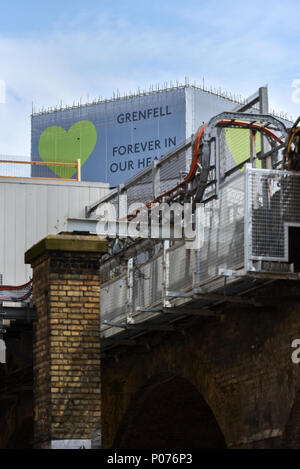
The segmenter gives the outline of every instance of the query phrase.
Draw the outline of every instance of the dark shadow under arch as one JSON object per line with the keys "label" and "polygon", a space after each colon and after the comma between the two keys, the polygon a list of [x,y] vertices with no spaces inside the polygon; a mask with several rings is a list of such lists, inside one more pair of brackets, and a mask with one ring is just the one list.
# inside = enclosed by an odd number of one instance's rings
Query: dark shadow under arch
{"label": "dark shadow under arch", "polygon": [[136,449],[148,449],[161,448],[165,449],[196,448],[226,448],[224,437],[210,408],[196,388],[184,378],[165,373],[158,376],[147,383],[134,398],[118,430],[113,448]]}
{"label": "dark shadow under arch", "polygon": [[283,434],[282,439],[281,447],[284,449],[300,449],[300,390],[298,390],[295,399],[294,403],[290,412],[288,420]]}
{"label": "dark shadow under arch", "polygon": [[16,428],[15,432],[10,439],[7,445],[7,449],[33,449],[33,418],[27,418]]}

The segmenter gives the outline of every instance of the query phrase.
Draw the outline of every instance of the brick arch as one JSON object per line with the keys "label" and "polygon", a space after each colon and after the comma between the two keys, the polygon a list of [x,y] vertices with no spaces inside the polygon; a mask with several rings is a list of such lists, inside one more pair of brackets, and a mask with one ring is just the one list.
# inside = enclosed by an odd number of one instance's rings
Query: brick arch
{"label": "brick arch", "polygon": [[134,396],[118,429],[114,444],[114,448],[144,448],[148,449],[159,448],[226,448],[225,440],[217,421],[211,409],[195,386],[184,377],[167,372],[159,374],[149,380],[145,384]]}
{"label": "brick arch", "polygon": [[284,431],[282,438],[282,442],[281,447],[287,449],[300,449],[300,390],[299,388],[296,394],[295,399],[288,418]]}

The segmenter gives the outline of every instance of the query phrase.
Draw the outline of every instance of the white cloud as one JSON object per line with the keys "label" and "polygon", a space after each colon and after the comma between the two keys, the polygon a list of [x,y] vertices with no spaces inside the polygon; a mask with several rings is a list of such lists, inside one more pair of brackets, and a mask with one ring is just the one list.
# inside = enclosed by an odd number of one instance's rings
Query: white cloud
{"label": "white cloud", "polygon": [[[36,107],[57,105],[61,102],[71,104],[81,98],[110,97],[117,88],[121,93],[147,87],[152,83],[181,80],[187,75],[202,82],[202,77],[206,77],[206,82],[243,95],[251,94],[259,86],[268,83],[275,105],[297,113],[291,99],[291,82],[298,77],[293,67],[294,48],[278,38],[265,34],[265,30],[260,31],[261,25],[255,23],[252,29],[246,26],[242,31],[239,23],[234,20],[234,30],[229,34],[228,17],[201,17],[202,24],[206,23],[205,28],[192,28],[197,19],[197,12],[193,14],[193,20],[188,18],[189,11],[181,10],[183,24],[179,32],[175,29],[152,25],[147,26],[134,24],[123,18],[113,20],[100,16],[89,23],[86,16],[76,18],[68,24],[57,23],[49,33],[42,36],[26,36],[16,39],[0,37],[0,79],[5,79],[7,86],[7,103],[0,106],[0,153],[30,154],[30,116],[32,101]],[[271,27],[270,19],[266,19],[266,29]],[[278,11],[272,20],[277,18]]]}

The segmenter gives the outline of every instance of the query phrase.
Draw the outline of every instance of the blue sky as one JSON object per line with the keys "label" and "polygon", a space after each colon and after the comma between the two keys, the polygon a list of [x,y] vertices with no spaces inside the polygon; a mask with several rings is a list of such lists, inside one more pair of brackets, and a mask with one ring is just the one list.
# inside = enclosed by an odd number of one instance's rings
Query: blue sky
{"label": "blue sky", "polygon": [[0,80],[6,81],[6,104],[0,104],[0,154],[28,155],[30,151],[30,114],[33,101],[36,108],[53,106],[60,103],[71,104],[81,98],[109,97],[118,89],[121,94],[141,88],[148,89],[151,84],[182,81],[186,75],[200,84],[205,78],[205,84],[244,96],[252,94],[259,86],[268,84],[271,107],[297,117],[300,112],[300,105],[295,80],[300,80],[299,51],[299,32],[300,0],[287,0],[283,3],[275,0],[245,2],[206,0],[188,0],[184,1],[170,0],[84,0],[47,0],[43,2],[31,0],[13,0],[1,3],[0,28]]}

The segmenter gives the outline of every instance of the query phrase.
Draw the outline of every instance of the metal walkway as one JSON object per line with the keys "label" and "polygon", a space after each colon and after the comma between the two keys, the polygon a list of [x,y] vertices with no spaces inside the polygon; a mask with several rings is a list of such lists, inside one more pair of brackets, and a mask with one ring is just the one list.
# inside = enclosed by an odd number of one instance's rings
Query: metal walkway
{"label": "metal walkway", "polygon": [[[136,337],[152,331],[172,331],[177,323],[193,316],[206,316],[219,317],[222,313],[222,305],[229,302],[254,307],[264,307],[264,303],[258,303],[253,292],[278,279],[300,279],[300,260],[294,252],[292,230],[300,229],[300,173],[286,170],[283,155],[288,133],[283,123],[270,115],[258,114],[253,111],[249,113],[222,113],[200,128],[196,136],[186,141],[103,199],[86,208],[86,219],[68,219],[68,231],[96,233],[109,239],[110,251],[101,260],[100,270],[101,282],[101,326],[102,346],[104,351],[119,345],[134,345]],[[187,231],[184,208],[189,204],[193,230]],[[166,234],[163,230],[164,219],[170,220],[170,231]],[[153,223],[154,208],[162,209],[159,204],[163,204],[163,209]],[[134,203],[140,202],[140,207],[129,208]]]}
{"label": "metal walkway", "polygon": [[[300,173],[283,171],[255,169],[248,165],[245,170],[220,187],[220,198],[197,208],[200,212],[199,225],[202,229],[201,245],[199,249],[189,245],[190,241],[158,241],[152,248],[145,250],[142,242],[136,243],[137,256],[127,260],[127,269],[101,285],[101,307],[102,337],[109,340],[110,347],[115,335],[127,337],[134,335],[134,331],[167,330],[172,323],[190,315],[207,316],[220,315],[220,305],[229,302],[241,304],[246,303],[254,305],[253,300],[243,297],[252,291],[278,279],[300,279],[299,266],[295,266],[294,260],[289,252],[289,229],[300,227]],[[139,262],[138,244],[141,244],[141,253],[150,255],[146,261]],[[103,275],[110,271],[111,264],[104,264],[99,268]]]}

